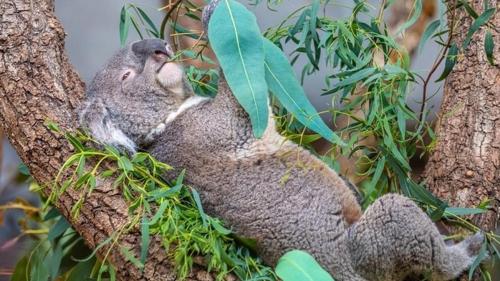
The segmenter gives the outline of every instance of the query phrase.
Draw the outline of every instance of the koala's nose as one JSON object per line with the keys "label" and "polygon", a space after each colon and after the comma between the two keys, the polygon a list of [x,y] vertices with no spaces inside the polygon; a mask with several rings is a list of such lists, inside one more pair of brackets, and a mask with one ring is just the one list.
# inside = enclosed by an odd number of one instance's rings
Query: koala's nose
{"label": "koala's nose", "polygon": [[163,40],[159,39],[145,39],[132,44],[132,50],[136,55],[141,56],[149,56],[154,54],[157,55],[164,55],[168,57],[172,55],[169,51],[168,43]]}

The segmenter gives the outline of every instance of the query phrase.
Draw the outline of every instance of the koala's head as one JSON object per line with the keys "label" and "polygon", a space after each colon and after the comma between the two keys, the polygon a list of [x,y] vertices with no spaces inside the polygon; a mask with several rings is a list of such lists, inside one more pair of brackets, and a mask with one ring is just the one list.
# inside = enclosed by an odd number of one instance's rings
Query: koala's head
{"label": "koala's head", "polygon": [[145,140],[150,132],[154,130],[171,114],[177,111],[180,107],[189,97],[193,96],[193,92],[185,77],[183,68],[180,63],[173,61],[173,51],[166,41],[159,39],[147,39],[132,43],[120,50],[107,62],[102,70],[98,72],[88,88],[86,101],[80,115],[81,125],[89,129],[91,134],[97,139],[108,144],[130,148]]}
{"label": "koala's head", "polygon": [[184,74],[182,66],[178,63],[172,60],[174,54],[170,46],[167,42],[160,39],[147,39],[132,43],[120,50],[110,59],[102,70],[98,72],[88,89],[88,95],[97,96],[107,96],[112,95],[121,97],[142,95],[146,94],[163,96],[168,94],[169,98],[178,99],[183,99],[188,93],[183,92],[183,86]]}

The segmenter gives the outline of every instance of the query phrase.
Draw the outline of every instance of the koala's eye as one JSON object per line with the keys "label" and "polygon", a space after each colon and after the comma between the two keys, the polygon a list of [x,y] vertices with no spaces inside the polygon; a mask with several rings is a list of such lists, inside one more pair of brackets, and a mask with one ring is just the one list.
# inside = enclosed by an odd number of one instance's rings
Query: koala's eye
{"label": "koala's eye", "polygon": [[121,81],[123,81],[127,79],[129,77],[131,73],[131,71],[129,71],[125,72],[122,76]]}

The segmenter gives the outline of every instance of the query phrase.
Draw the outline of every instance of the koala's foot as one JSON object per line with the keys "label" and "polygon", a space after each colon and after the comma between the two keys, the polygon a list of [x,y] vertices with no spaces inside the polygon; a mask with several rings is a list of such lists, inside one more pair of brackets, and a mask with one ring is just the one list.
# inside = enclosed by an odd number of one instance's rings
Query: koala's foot
{"label": "koala's foot", "polygon": [[446,245],[441,235],[434,224],[422,210],[413,202],[409,199],[399,195],[391,194],[382,197],[371,205],[360,220],[349,229],[349,251],[356,270],[368,280],[398,281],[414,274],[425,274],[431,272],[432,280],[449,280],[458,276],[472,264],[484,239],[480,233],[466,239],[460,243],[452,245]]}
{"label": "koala's foot", "polygon": [[479,232],[474,235],[470,236],[459,243],[446,246],[445,253],[448,255],[444,255],[440,261],[435,265],[436,269],[432,276],[432,280],[438,281],[445,280],[450,280],[457,277],[468,268],[470,267],[476,258],[484,241],[484,237],[482,233]]}
{"label": "koala's foot", "polygon": [[471,236],[470,236],[460,243],[458,244],[461,245],[466,249],[470,256],[474,256],[475,257],[478,255],[482,245],[484,241],[484,236],[481,232],[477,232],[477,233]]}

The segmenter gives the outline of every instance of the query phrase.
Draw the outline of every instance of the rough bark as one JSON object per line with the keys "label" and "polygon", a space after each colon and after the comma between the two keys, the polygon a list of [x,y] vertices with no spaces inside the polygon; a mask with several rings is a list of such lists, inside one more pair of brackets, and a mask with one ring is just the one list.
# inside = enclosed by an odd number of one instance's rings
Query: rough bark
{"label": "rough bark", "polygon": [[[492,32],[495,44],[494,55],[496,59],[496,65],[492,66],[487,61],[484,51],[484,40],[485,32],[488,28],[484,26],[474,35],[468,48],[459,55],[456,66],[445,82],[444,98],[440,111],[440,119],[437,125],[437,144],[426,167],[425,174],[426,182],[433,193],[454,205],[468,207],[474,207],[486,198],[492,199],[491,204],[493,208],[490,212],[474,218],[475,222],[487,230],[493,230],[498,227],[499,220],[500,190],[500,69],[498,63],[500,56],[500,36],[498,27],[500,26],[500,13],[497,12],[491,22],[493,28],[489,28]],[[470,27],[472,20],[462,8],[456,11],[453,41],[460,47]],[[483,10],[483,0],[474,0],[469,2],[480,14]],[[498,6],[498,1],[490,1],[490,7]]]}
{"label": "rough bark", "polygon": [[[64,50],[64,40],[65,34],[61,25],[53,14],[53,0],[34,1],[30,0],[0,0],[0,127],[9,139],[23,161],[28,167],[35,180],[47,188],[43,191],[48,195],[53,180],[59,168],[71,152],[69,145],[62,137],[50,131],[44,124],[48,120],[56,123],[62,128],[67,130],[75,128],[77,121],[75,112],[84,94],[84,84],[70,64]],[[78,199],[78,193],[69,191],[56,200],[57,207],[83,237],[88,245],[93,248],[110,236],[129,220],[127,206],[118,190],[112,188],[109,183],[103,182],[86,201],[77,220],[70,220],[70,209]],[[175,280],[175,269],[157,237],[153,239],[147,263],[143,272],[124,259],[116,246],[111,252],[110,261],[117,269],[120,280]],[[124,236],[120,243],[124,246],[138,248],[140,237],[136,231]],[[213,280],[210,274],[196,266],[188,280]]]}

